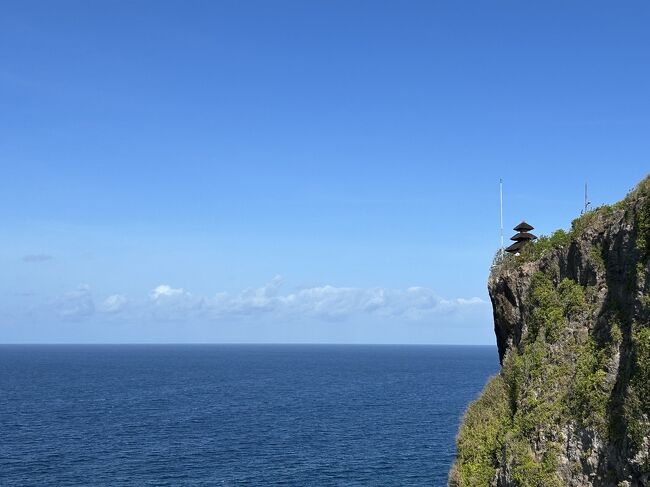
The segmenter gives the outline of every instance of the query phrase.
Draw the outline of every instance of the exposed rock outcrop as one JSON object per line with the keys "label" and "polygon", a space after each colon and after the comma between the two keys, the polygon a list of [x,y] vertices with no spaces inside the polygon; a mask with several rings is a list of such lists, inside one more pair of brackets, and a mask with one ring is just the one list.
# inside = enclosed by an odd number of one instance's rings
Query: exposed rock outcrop
{"label": "exposed rock outcrop", "polygon": [[620,203],[591,211],[574,221],[570,233],[561,232],[527,245],[519,257],[505,256],[496,262],[487,283],[493,307],[495,332],[502,369],[489,383],[480,398],[468,408],[458,438],[458,457],[450,476],[449,486],[537,486],[650,487],[650,176]]}

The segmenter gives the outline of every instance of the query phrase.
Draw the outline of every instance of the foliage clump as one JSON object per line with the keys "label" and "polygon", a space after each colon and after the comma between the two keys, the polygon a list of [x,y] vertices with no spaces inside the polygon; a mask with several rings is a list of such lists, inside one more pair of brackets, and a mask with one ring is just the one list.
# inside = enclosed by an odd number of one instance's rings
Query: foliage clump
{"label": "foliage clump", "polygon": [[[612,316],[605,337],[596,338],[594,329],[588,336],[577,336],[572,328],[594,317],[585,297],[585,289],[573,280],[565,278],[558,283],[549,273],[536,272],[532,277],[526,301],[530,307],[526,328],[518,347],[511,348],[504,360],[501,373],[491,381],[482,397],[470,406],[458,439],[458,459],[455,472],[457,487],[491,485],[500,465],[507,464],[514,484],[521,487],[559,487],[564,485],[559,476],[557,461],[564,428],[571,423],[594,430],[605,442],[611,422],[610,401],[614,384],[608,373],[611,358],[624,340],[617,317]],[[638,333],[637,369],[646,371],[632,382],[640,391],[637,400],[633,407],[637,416],[639,407],[650,414],[650,330]]]}
{"label": "foliage clump", "polygon": [[650,255],[650,198],[640,209],[637,218],[637,227],[638,231],[636,244],[642,259],[647,259]]}
{"label": "foliage clump", "polygon": [[541,329],[545,331],[547,342],[554,343],[560,338],[566,320],[574,317],[585,308],[585,297],[583,288],[568,278],[562,279],[557,289],[549,276],[542,272],[537,272],[533,276],[529,293],[530,297],[529,301],[532,309],[528,335],[529,342],[535,340]]}
{"label": "foliage clump", "polygon": [[641,204],[638,205],[635,217],[635,225],[637,230],[636,243],[636,247],[639,253],[639,258],[636,269],[636,284],[640,287],[645,284],[643,281],[645,265],[650,257],[650,177],[637,189]]}
{"label": "foliage clump", "polygon": [[[580,475],[587,456],[597,453],[600,461],[608,461],[613,447],[626,462],[622,475],[650,475],[650,294],[645,280],[650,256],[650,175],[621,202],[589,211],[573,221],[570,232],[560,231],[524,245],[519,256],[498,253],[493,272],[509,271],[534,260],[539,263],[499,277],[512,280],[530,277],[527,296],[523,298],[521,336],[511,335],[516,344],[508,348],[500,374],[492,380],[481,397],[470,406],[458,437],[458,459],[450,478],[450,485],[459,487],[495,485],[498,475],[507,475],[512,484],[521,487],[558,487],[566,484],[559,471]],[[584,287],[571,279],[561,277],[572,261],[585,266],[577,269],[581,281],[592,281],[582,270],[596,271],[596,284]],[[568,435],[575,435],[585,448],[579,460],[563,449]],[[611,224],[632,236],[614,241],[606,227]],[[632,258],[637,272],[607,273],[619,268],[622,255],[627,269]],[[621,469],[611,472],[613,482],[620,479]],[[565,456],[559,466],[559,455]]]}
{"label": "foliage clump", "polygon": [[563,484],[557,474],[557,455],[559,448],[557,444],[553,443],[547,444],[547,449],[543,454],[541,460],[537,461],[534,457],[529,442],[519,438],[511,442],[507,460],[512,466],[512,478],[516,485],[522,487],[563,487]]}
{"label": "foliage clump", "polygon": [[559,229],[550,236],[543,235],[535,240],[526,242],[520,250],[518,255],[510,254],[500,251],[495,255],[493,262],[493,268],[504,269],[513,269],[525,263],[534,261],[555,250],[569,246],[573,238],[572,234]]}
{"label": "foliage clump", "polygon": [[642,397],[642,405],[645,414],[650,414],[650,328],[637,326],[633,334],[633,350],[634,356],[631,385],[636,388]]}
{"label": "foliage clump", "polygon": [[503,446],[504,434],[509,429],[510,415],[509,399],[507,387],[501,375],[497,375],[490,380],[479,398],[469,406],[463,419],[463,426],[460,431],[457,440],[458,453],[456,470],[450,478],[450,486],[461,486],[476,487],[489,485],[494,477],[498,464],[500,453]]}
{"label": "foliage clump", "polygon": [[578,237],[584,234],[584,233],[592,224],[599,213],[600,208],[584,212],[580,217],[573,220],[571,224],[571,232],[570,232],[573,237]]}
{"label": "foliage clump", "polygon": [[[577,352],[576,370],[575,375],[568,398],[568,404],[572,419],[576,419],[581,426],[595,428],[604,439],[607,435],[608,422],[607,415],[607,409],[612,387],[607,380],[608,348],[597,346],[594,338],[590,337],[587,341]],[[612,333],[617,341],[620,331],[616,326],[616,331]],[[615,342],[614,346],[618,346]]]}
{"label": "foliage clump", "polygon": [[626,399],[624,406],[624,417],[627,427],[627,431],[633,450],[638,451],[643,447],[644,439],[650,436],[650,328],[635,324],[633,328],[632,341],[632,349],[633,355],[631,372]]}
{"label": "foliage clump", "polygon": [[[534,275],[528,299],[532,307],[532,319],[520,347],[509,351],[500,374],[491,380],[483,394],[468,410],[458,437],[458,460],[449,482],[453,486],[490,486],[500,462],[506,461],[510,465],[513,479],[519,487],[560,487],[562,483],[557,474],[557,437],[561,426],[566,423],[568,407],[565,391],[572,377],[572,365],[564,357],[562,347],[550,346],[567,334],[569,320],[580,314],[585,302],[582,287],[567,278],[555,286],[552,279],[540,271]],[[548,438],[541,458],[535,458],[531,446],[534,440],[542,437]]]}
{"label": "foliage clump", "polygon": [[[636,244],[643,260],[647,260],[650,256],[650,176],[648,176],[624,199],[612,205],[603,205],[587,211],[572,221],[569,232],[559,229],[550,236],[541,236],[536,240],[527,242],[516,256],[499,250],[494,258],[492,268],[497,269],[513,269],[525,263],[535,261],[551,251],[569,246],[572,242],[583,236],[587,230],[605,222],[611,219],[618,211],[621,215],[629,210],[633,202],[641,201],[640,209],[635,215],[638,232]],[[594,261],[600,268],[604,268],[604,261],[601,249],[601,257],[593,253]]]}

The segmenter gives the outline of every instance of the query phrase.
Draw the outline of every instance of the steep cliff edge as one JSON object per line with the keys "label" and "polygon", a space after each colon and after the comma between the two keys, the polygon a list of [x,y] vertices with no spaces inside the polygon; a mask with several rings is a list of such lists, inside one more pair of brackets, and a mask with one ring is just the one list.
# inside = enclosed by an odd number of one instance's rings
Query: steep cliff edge
{"label": "steep cliff edge", "polygon": [[526,246],[520,257],[508,256],[496,261],[489,278],[488,288],[493,306],[495,331],[502,369],[486,386],[481,396],[467,409],[457,440],[457,459],[449,478],[449,486],[547,487],[574,486],[650,487],[650,176],[621,202],[591,211],[574,221],[570,233],[560,231]]}

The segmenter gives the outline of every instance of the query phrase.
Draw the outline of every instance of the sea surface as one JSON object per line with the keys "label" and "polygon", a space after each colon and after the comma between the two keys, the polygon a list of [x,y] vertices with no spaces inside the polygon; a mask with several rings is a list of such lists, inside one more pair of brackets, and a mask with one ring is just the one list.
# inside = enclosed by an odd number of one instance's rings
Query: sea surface
{"label": "sea surface", "polygon": [[455,451],[454,440],[462,413],[480,391],[488,378],[499,370],[496,347],[424,346],[254,345],[108,345],[44,346],[0,345],[0,486],[134,485],[276,486],[444,486]]}

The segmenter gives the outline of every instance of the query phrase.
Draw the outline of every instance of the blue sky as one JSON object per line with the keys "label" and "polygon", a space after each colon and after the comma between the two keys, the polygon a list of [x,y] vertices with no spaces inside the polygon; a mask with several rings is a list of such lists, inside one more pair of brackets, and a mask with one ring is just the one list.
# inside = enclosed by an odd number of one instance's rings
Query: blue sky
{"label": "blue sky", "polygon": [[333,342],[356,343],[494,343],[486,277],[499,240],[498,180],[504,178],[506,230],[525,218],[543,234],[568,225],[581,209],[585,179],[595,205],[617,201],[649,172],[650,5],[646,2],[368,2],[349,1],[3,2],[0,20],[0,268],[0,342]]}

